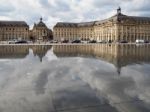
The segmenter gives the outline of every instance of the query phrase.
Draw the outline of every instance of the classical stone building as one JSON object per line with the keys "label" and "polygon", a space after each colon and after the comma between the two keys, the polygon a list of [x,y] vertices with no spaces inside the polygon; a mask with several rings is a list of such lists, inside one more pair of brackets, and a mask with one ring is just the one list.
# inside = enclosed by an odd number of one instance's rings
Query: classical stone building
{"label": "classical stone building", "polygon": [[[22,46],[11,45],[7,46],[9,45],[2,45],[4,46],[0,46],[0,59],[21,59],[25,58],[30,52],[31,54],[29,55],[35,55],[33,56],[39,57],[39,58],[41,62],[43,58],[46,54],[52,47],[51,45],[45,45],[47,46],[43,45],[20,45]],[[30,51],[31,48],[31,52]]]}
{"label": "classical stone building", "polygon": [[62,39],[72,40],[79,39],[89,39],[87,38],[94,39],[100,41],[104,40],[108,41],[112,41],[114,42],[124,40],[130,42],[135,42],[137,38],[138,39],[141,39],[150,41],[150,17],[142,17],[128,16],[121,13],[121,8],[118,8],[117,10],[117,14],[107,19],[99,21],[88,22],[82,23],[66,23],[60,22],[55,25],[53,30],[54,40],[58,40],[59,41]]}
{"label": "classical stone building", "polygon": [[34,24],[33,28],[30,32],[30,38],[36,40],[43,40],[41,41],[52,39],[52,32],[45,24],[42,20],[42,19],[41,17],[39,23],[35,24]]}
{"label": "classical stone building", "polygon": [[78,57],[91,58],[103,60],[108,62],[112,64],[117,68],[117,71],[120,75],[120,72],[121,68],[126,67],[124,66],[131,65],[137,63],[149,63],[150,61],[150,51],[149,53],[150,46],[149,44],[141,45],[143,46],[138,46],[134,44],[99,44],[95,44],[91,45],[87,44],[85,45],[64,45],[58,46],[60,45],[53,46],[53,50],[54,54],[58,57]]}
{"label": "classical stone building", "polygon": [[6,41],[15,39],[19,39],[28,40],[29,38],[29,27],[26,22],[22,21],[0,21],[0,41]]}
{"label": "classical stone building", "polygon": [[59,23],[61,22],[57,23],[54,27],[53,32],[54,40],[59,40],[57,41],[65,40],[69,40],[82,39],[86,39],[93,38],[94,28],[94,24],[95,22],[79,23]]}

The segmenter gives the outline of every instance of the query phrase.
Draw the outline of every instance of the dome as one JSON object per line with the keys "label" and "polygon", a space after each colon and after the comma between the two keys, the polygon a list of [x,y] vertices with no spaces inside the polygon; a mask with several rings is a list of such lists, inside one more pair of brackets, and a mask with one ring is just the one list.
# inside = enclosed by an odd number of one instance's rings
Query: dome
{"label": "dome", "polygon": [[40,22],[35,26],[40,27],[48,27],[44,24],[46,23],[43,23],[42,18],[40,18]]}

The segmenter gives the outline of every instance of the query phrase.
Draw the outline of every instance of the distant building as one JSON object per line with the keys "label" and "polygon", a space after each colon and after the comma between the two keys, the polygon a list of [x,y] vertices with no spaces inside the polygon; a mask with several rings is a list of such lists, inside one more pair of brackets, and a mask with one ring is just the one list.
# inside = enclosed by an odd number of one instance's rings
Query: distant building
{"label": "distant building", "polygon": [[31,29],[30,35],[30,39],[39,40],[46,41],[52,39],[52,32],[45,24],[42,20],[42,18],[40,18],[40,20],[38,24],[35,23],[32,30]]}
{"label": "distant building", "polygon": [[0,59],[22,59],[26,57],[30,52],[29,53],[29,49],[32,49],[33,53],[34,56],[39,57],[39,58],[41,62],[44,56],[45,56],[48,51],[49,50],[53,47],[48,45],[47,46],[43,45],[38,45],[40,46],[36,45],[27,45],[29,46],[25,45],[18,46],[14,45],[8,45],[10,46],[6,45],[2,45],[4,46],[0,46]]}
{"label": "distant building", "polygon": [[134,44],[111,44],[113,45],[105,44],[94,44],[92,45],[69,45],[53,46],[53,50],[54,54],[58,57],[75,57],[94,58],[106,61],[110,63],[111,63],[116,66],[118,74],[120,74],[122,68],[128,65],[131,65],[135,63],[145,63],[143,62],[149,63],[150,61],[150,55],[149,48],[150,50],[150,45],[146,44],[141,46],[138,46]]}
{"label": "distant building", "polygon": [[0,21],[0,41],[6,41],[15,39],[19,39],[28,40],[29,38],[29,27],[26,22],[22,21]]}
{"label": "distant building", "polygon": [[112,41],[114,42],[124,40],[130,42],[134,42],[138,39],[141,39],[150,41],[150,17],[142,17],[128,16],[121,13],[121,8],[118,8],[117,10],[117,14],[107,19],[99,21],[88,22],[82,23],[69,23],[59,22],[54,26],[53,30],[54,40],[58,40],[59,41],[63,39],[69,40],[82,39],[86,40],[89,39],[94,39],[100,41],[106,40],[107,41]]}

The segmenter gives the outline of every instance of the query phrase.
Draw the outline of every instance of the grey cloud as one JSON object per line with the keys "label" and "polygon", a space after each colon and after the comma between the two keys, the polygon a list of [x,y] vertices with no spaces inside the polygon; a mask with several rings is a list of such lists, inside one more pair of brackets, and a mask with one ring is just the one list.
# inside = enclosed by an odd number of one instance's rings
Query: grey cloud
{"label": "grey cloud", "polygon": [[41,5],[46,6],[50,6],[49,2],[47,1],[49,0],[38,0]]}
{"label": "grey cloud", "polygon": [[16,9],[14,7],[9,4],[10,5],[4,4],[0,4],[0,13],[7,13],[12,12]]}
{"label": "grey cloud", "polygon": [[[12,5],[10,5],[11,2],[9,1],[5,4],[1,5],[0,10],[1,17],[2,16],[9,18],[13,20],[21,20],[23,19],[28,22],[28,24],[32,25],[35,23],[34,22],[38,21],[41,16],[43,17],[45,21],[48,25],[46,26],[52,26],[51,24],[55,25],[54,24],[59,21],[77,22],[86,21],[93,21],[97,19],[99,20],[108,17],[108,14],[115,11],[118,7],[119,6],[121,6],[124,13],[125,11],[127,15],[131,15],[134,16],[134,14],[141,16],[150,16],[149,13],[150,10],[149,5],[150,1],[146,0],[141,3],[137,2],[134,2],[137,0],[121,0],[123,1],[117,0],[112,1],[110,0],[101,0],[103,1],[95,0],[89,0],[91,4],[88,4],[88,1],[86,2],[82,0],[77,0],[72,2],[65,0],[55,0],[51,1],[45,0],[39,0],[35,2],[39,2],[40,6],[36,5],[36,3],[34,7],[30,4],[23,6],[21,1],[21,4],[17,3],[21,6],[16,7],[18,6],[13,5],[18,2],[14,1]],[[78,8],[81,9],[80,11],[74,8]],[[129,7],[133,5],[134,6],[135,4],[135,7]],[[112,16],[111,14],[109,17]],[[50,20],[51,18],[52,20],[52,21]]]}
{"label": "grey cloud", "polygon": [[114,0],[113,2],[110,2],[110,0],[105,0],[101,1],[95,0],[94,3],[95,6],[99,8],[104,7],[108,6],[106,7],[112,7],[117,4],[118,4],[118,1]]}
{"label": "grey cloud", "polygon": [[65,11],[69,11],[70,9],[70,8],[69,4],[62,1],[58,1],[57,4],[58,9],[56,10],[60,11],[64,11],[65,14]]}
{"label": "grey cloud", "polygon": [[40,4],[41,2],[42,7],[47,9],[48,10],[52,13],[60,12],[69,11],[70,11],[70,7],[68,3],[64,1],[56,0],[55,0],[55,4],[52,4],[47,1],[49,0],[39,0]]}

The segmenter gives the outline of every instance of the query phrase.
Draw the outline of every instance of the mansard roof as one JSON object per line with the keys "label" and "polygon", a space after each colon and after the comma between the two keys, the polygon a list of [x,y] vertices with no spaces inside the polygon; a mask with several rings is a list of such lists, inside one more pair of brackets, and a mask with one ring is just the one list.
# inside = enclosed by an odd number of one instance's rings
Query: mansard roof
{"label": "mansard roof", "polygon": [[89,22],[75,23],[70,23],[60,22],[55,25],[55,27],[85,27],[97,25],[100,25],[110,21],[110,22],[114,22],[116,23],[124,21],[126,22],[130,21],[138,23],[149,23],[150,25],[150,17],[144,17],[130,16],[125,15],[121,13],[121,9],[120,6],[117,10],[117,14],[116,14],[113,16],[107,19],[102,20],[98,21]]}
{"label": "mansard roof", "polygon": [[77,27],[77,23],[71,23],[63,22],[59,22],[54,26],[57,27]]}
{"label": "mansard roof", "polygon": [[128,18],[138,21],[144,21],[142,22],[146,21],[144,22],[150,22],[150,17],[140,17],[132,16],[128,16]]}
{"label": "mansard roof", "polygon": [[78,23],[78,27],[89,27],[87,26],[91,27],[89,26],[94,26],[95,22],[95,21],[91,22],[88,22]]}
{"label": "mansard roof", "polygon": [[125,15],[121,13],[119,14],[115,14],[117,15],[110,17],[112,18],[107,19],[107,21],[112,21],[117,22],[124,21],[128,20],[126,21],[131,21],[129,20],[136,22],[150,22],[150,17],[145,17],[131,16]]}
{"label": "mansard roof", "polygon": [[95,22],[94,20],[94,22],[90,22],[76,23],[71,23],[63,22],[59,22],[54,26],[57,27],[89,27],[87,26],[91,27],[89,26],[94,26]]}
{"label": "mansard roof", "polygon": [[0,27],[29,27],[25,21],[0,21]]}
{"label": "mansard roof", "polygon": [[97,25],[102,24],[109,21],[114,22],[119,22],[117,21],[125,19],[129,16],[127,16],[121,13],[117,14],[107,19],[101,20],[96,22],[95,24]]}
{"label": "mansard roof", "polygon": [[116,15],[110,18],[111,19],[120,20],[124,20],[128,19],[129,20],[142,21],[150,21],[150,17],[143,17],[135,16],[131,16],[123,15],[121,12],[120,14],[116,14]]}

